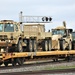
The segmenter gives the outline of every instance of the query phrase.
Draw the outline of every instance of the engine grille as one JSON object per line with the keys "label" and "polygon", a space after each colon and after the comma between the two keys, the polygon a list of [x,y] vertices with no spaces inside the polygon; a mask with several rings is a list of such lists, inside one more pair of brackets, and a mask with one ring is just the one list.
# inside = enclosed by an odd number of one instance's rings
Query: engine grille
{"label": "engine grille", "polygon": [[8,40],[7,35],[0,35],[0,40],[7,40],[7,38]]}

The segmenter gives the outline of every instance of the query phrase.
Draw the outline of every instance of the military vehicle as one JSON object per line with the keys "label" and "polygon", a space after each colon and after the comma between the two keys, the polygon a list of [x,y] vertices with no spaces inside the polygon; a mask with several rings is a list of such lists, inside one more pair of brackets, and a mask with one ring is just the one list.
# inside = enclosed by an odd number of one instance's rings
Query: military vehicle
{"label": "military vehicle", "polygon": [[72,34],[71,36],[72,29],[68,29],[66,28],[66,24],[64,20],[63,25],[64,26],[60,26],[54,29],[52,29],[52,48],[53,50],[57,49],[60,50],[58,49],[62,50],[66,50],[65,49],[71,50],[72,48]]}
{"label": "military vehicle", "polygon": [[20,27],[20,23],[15,22],[11,20],[4,20],[0,21],[0,52],[16,52],[31,51],[37,51],[37,49],[40,49],[38,48],[45,50],[51,50],[51,33],[49,32],[45,32],[45,26],[44,25],[34,24],[36,25],[32,24],[33,25],[29,24],[31,25],[25,25],[24,28],[24,32],[21,31]]}
{"label": "military vehicle", "polygon": [[30,51],[31,52],[35,51],[36,53],[37,49],[39,51],[43,50],[41,51],[50,51],[51,49],[51,36],[52,38],[51,32],[45,32],[45,25],[41,24],[30,24],[26,25],[26,23],[23,28],[25,29],[23,29],[24,31],[24,42],[28,44],[27,45],[26,48],[23,48]]}
{"label": "military vehicle", "polygon": [[23,35],[22,31],[20,29],[20,24],[16,22],[15,22],[12,20],[4,20],[0,21],[0,52],[16,52],[14,51],[18,52],[22,52],[23,50],[23,48],[22,48],[24,44],[23,43],[22,37]]}

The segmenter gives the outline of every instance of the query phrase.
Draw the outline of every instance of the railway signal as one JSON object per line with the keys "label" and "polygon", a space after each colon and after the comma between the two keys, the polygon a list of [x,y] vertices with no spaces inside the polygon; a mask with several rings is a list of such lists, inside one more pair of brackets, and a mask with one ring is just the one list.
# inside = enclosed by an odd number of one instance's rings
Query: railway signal
{"label": "railway signal", "polygon": [[48,22],[52,21],[52,18],[50,17],[43,17],[42,19],[43,23],[44,21]]}
{"label": "railway signal", "polygon": [[23,12],[21,10],[20,15],[20,19],[19,17],[20,23],[20,24],[25,23],[50,23],[52,20],[52,18],[48,16],[49,17],[45,16],[23,16]]}

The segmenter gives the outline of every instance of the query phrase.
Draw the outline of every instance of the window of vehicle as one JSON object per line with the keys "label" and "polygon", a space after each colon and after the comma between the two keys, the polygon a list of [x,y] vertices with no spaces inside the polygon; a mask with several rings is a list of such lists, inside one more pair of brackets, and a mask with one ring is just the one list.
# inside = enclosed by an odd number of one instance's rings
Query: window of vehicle
{"label": "window of vehicle", "polygon": [[14,32],[14,25],[12,24],[5,24],[4,27],[4,32]]}
{"label": "window of vehicle", "polygon": [[57,29],[59,30],[56,29],[54,30],[52,30],[52,34],[54,35],[58,35],[59,34],[64,35],[65,34],[65,30],[63,30]]}
{"label": "window of vehicle", "polygon": [[3,24],[0,24],[0,32],[4,31],[3,30]]}

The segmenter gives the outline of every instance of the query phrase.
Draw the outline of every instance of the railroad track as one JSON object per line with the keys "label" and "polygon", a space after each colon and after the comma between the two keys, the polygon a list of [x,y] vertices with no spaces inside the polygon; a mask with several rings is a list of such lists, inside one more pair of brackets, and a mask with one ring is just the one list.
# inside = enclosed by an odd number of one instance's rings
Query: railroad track
{"label": "railroad track", "polygon": [[[27,60],[23,65],[19,66],[22,67],[26,66],[27,67],[35,65],[39,65],[46,64],[44,65],[48,64],[52,64],[63,63],[73,61],[75,61],[75,59],[69,60],[71,61],[67,61],[64,59],[60,59],[56,61],[53,60],[49,58],[40,59],[42,58],[38,59],[33,59]],[[13,68],[17,67],[16,68],[20,67],[18,66],[20,65],[12,66],[12,64],[8,64],[10,65],[6,67],[4,65],[0,66],[0,69],[4,69]]]}
{"label": "railroad track", "polygon": [[67,61],[61,60],[55,62],[52,60],[36,60],[32,61],[32,59],[30,62],[30,60],[26,62],[21,66],[17,65],[16,66],[12,66],[10,63],[9,66],[5,67],[4,65],[0,66],[0,70],[11,69],[18,68],[21,67],[19,68],[24,67],[37,66],[41,65],[54,64],[61,63],[65,63]]}
{"label": "railroad track", "polygon": [[[31,72],[36,73],[34,72],[38,73],[36,72],[42,73],[44,70],[44,72],[48,72],[48,67],[49,69],[51,66],[51,68],[55,67],[55,68],[59,66],[61,67],[64,66],[74,66],[75,65],[75,61],[74,60],[70,60],[70,62],[67,62],[63,60],[59,60],[58,62],[54,62],[49,60],[49,61],[35,62],[35,61],[31,63],[27,63],[22,66],[17,66],[19,65],[12,67],[13,66],[4,67],[6,66],[1,66],[0,69],[0,73],[4,74],[9,73],[19,73],[17,72],[21,73],[19,72],[23,73],[27,73],[27,74]],[[45,71],[46,69],[47,71]],[[41,72],[41,70],[42,70],[42,71]],[[55,69],[55,71],[56,71],[56,70]],[[69,70],[69,72],[70,72],[70,71]]]}

